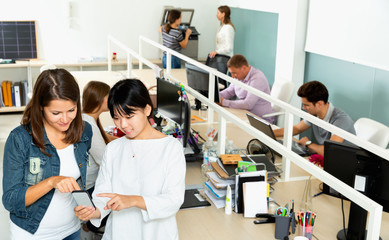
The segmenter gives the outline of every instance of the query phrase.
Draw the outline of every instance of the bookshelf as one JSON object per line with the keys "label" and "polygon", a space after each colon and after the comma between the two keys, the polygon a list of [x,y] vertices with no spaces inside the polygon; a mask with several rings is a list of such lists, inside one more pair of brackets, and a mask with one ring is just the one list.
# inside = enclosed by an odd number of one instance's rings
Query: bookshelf
{"label": "bookshelf", "polygon": [[[30,60],[28,61],[16,61],[16,63],[10,64],[0,64],[0,83],[7,80],[13,82],[27,80],[28,84],[28,93],[32,93],[32,87],[35,81],[39,75],[41,67],[47,64],[53,64],[59,68],[63,68],[69,71],[106,71],[108,67],[107,66],[107,61],[93,62],[62,62],[54,63],[42,60]],[[120,59],[116,62],[112,62],[112,67],[113,71],[119,71],[127,69],[127,63],[126,59]],[[20,107],[0,107],[0,113],[5,113],[20,112],[24,111],[24,106]],[[150,61],[154,62],[153,63],[161,65],[161,59],[155,59]],[[138,61],[134,60],[132,63],[134,67],[138,65]]]}

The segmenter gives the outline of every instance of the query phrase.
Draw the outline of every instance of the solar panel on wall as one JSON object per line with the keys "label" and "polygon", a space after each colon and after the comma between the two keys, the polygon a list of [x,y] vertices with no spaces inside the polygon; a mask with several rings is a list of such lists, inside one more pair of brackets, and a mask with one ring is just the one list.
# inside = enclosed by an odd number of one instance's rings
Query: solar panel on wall
{"label": "solar panel on wall", "polygon": [[0,21],[0,58],[7,59],[37,59],[38,57],[36,36],[36,32],[35,21]]}

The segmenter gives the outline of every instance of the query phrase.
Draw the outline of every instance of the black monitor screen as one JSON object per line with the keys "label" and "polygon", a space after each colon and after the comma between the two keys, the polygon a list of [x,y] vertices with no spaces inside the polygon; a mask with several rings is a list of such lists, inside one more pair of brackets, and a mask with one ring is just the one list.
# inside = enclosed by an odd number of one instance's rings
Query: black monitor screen
{"label": "black monitor screen", "polygon": [[[209,80],[209,73],[206,71],[191,64],[187,63],[185,63],[187,77],[188,85],[195,90],[199,91],[202,94],[207,97],[208,97]],[[220,102],[220,92],[218,82],[216,76],[215,78],[215,82],[214,101],[216,102]]]}
{"label": "black monitor screen", "polygon": [[180,96],[179,93],[181,91],[180,87],[173,84],[163,79],[157,78],[157,108],[158,112],[164,117],[169,119],[174,122],[180,125],[184,123],[185,106],[183,101],[179,101]]}
{"label": "black monitor screen", "polygon": [[[365,179],[365,191],[361,191],[367,196],[377,202],[383,205],[384,211],[389,211],[389,185],[389,162],[386,160],[368,151],[356,146],[347,144],[330,141],[326,141],[324,145],[324,170],[348,185],[355,188],[355,182],[356,176],[360,179]],[[340,194],[324,183],[323,189],[324,193],[334,196],[340,197]]]}
{"label": "black monitor screen", "polygon": [[[389,212],[389,162],[386,160],[370,152],[356,146],[351,146],[347,144],[330,141],[326,141],[324,145],[324,170],[335,177],[352,187],[383,206],[383,211]],[[365,239],[366,234],[365,230],[367,217],[367,211],[351,201],[350,206],[348,228],[340,230],[337,235],[337,239]],[[325,184],[323,184],[323,192],[332,196],[343,197],[337,192]]]}

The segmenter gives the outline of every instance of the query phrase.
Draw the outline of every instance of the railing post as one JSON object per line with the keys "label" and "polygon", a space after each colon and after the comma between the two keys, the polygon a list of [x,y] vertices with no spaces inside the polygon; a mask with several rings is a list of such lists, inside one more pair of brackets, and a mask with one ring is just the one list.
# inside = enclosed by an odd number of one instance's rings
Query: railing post
{"label": "railing post", "polygon": [[[209,101],[214,102],[214,98],[215,94],[214,95],[215,83],[215,75],[211,73],[209,73],[209,82],[208,93],[208,97]],[[212,123],[214,120],[214,110],[212,108],[208,107],[208,123]]]}
{"label": "railing post", "polygon": [[28,93],[32,93],[33,89],[32,78],[31,65],[30,61],[28,61],[27,74],[28,89]]}
{"label": "railing post", "polygon": [[[142,38],[140,35],[139,40],[139,56],[143,57],[142,56]],[[143,69],[143,62],[139,59],[137,60],[139,61],[138,64],[139,69]]]}
{"label": "railing post", "polygon": [[226,135],[226,119],[221,115],[219,115],[219,119],[218,136],[218,155],[223,154],[225,154]]}
{"label": "railing post", "polygon": [[133,68],[132,61],[132,57],[130,53],[127,53],[127,78],[131,78],[131,72]]}
{"label": "railing post", "polygon": [[108,36],[107,49],[107,55],[108,67],[108,71],[112,71],[112,66],[111,51],[111,38],[112,37]]}
{"label": "railing post", "polygon": [[171,53],[167,51],[166,52],[166,70],[168,75],[172,74],[171,73]]}
{"label": "railing post", "polygon": [[[292,146],[293,124],[293,114],[286,110],[285,113],[284,132],[284,138],[283,143],[286,148],[290,150],[291,150]],[[290,175],[290,161],[286,156],[282,156],[282,171],[281,178],[285,181],[289,181]]]}

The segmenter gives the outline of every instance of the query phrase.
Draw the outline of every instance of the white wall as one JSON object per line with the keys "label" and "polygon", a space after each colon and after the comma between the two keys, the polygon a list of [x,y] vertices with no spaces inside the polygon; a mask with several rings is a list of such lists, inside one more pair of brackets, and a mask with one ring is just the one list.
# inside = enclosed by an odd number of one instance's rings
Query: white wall
{"label": "white wall", "polygon": [[[14,0],[2,5],[0,9],[1,20],[37,20],[37,37],[39,58],[55,62],[72,61],[76,60],[80,57],[106,57],[107,42],[106,37],[109,33],[134,50],[138,50],[138,36],[143,35],[157,41],[160,39],[157,30],[161,22],[163,6],[172,6],[182,8],[191,8],[195,9],[192,25],[200,32],[199,45],[199,57],[204,58],[215,46],[215,39],[218,23],[216,16],[216,10],[219,5],[217,1],[199,0],[195,1],[185,0],[169,0],[163,1],[153,0],[135,1],[113,0],[26,0]],[[156,49],[144,48],[144,55],[149,58],[158,58],[160,53]],[[118,51],[118,58],[126,57]],[[73,9],[69,12],[69,1]]]}
{"label": "white wall", "polygon": [[363,0],[318,0],[316,1],[311,1],[309,8],[309,19],[307,39],[306,51],[343,60],[389,71],[389,25],[389,0],[371,0],[367,1]]}

